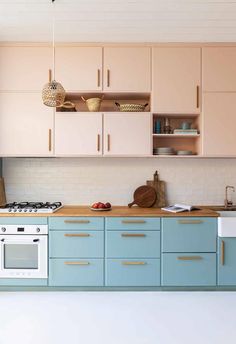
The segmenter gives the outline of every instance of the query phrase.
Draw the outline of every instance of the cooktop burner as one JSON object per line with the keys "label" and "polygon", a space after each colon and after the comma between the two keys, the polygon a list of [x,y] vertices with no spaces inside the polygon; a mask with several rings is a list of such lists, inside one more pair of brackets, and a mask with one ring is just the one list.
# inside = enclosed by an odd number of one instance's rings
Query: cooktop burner
{"label": "cooktop burner", "polygon": [[0,207],[0,213],[11,213],[9,212],[16,213],[52,213],[56,211],[61,208],[62,208],[62,203],[60,202],[52,202],[54,203],[48,202],[19,202],[21,203],[16,202],[12,202]]}

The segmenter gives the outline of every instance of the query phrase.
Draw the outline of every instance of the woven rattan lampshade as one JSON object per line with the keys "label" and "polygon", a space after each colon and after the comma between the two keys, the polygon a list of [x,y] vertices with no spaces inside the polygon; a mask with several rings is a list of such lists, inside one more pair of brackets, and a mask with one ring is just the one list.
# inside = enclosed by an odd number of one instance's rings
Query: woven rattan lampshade
{"label": "woven rattan lampshade", "polygon": [[62,85],[54,80],[45,85],[43,88],[42,93],[42,97],[44,105],[51,107],[58,107],[62,105],[64,103],[66,94],[65,90]]}
{"label": "woven rattan lampshade", "polygon": [[61,84],[54,79],[55,77],[55,23],[54,8],[54,4],[55,0],[51,0],[52,4],[53,21],[52,22],[52,29],[53,34],[52,39],[53,64],[53,80],[52,79],[52,72],[50,69],[49,72],[49,81],[48,83],[44,85],[42,92],[42,98],[44,105],[51,107],[57,107],[62,106],[65,100],[66,94],[65,90]]}

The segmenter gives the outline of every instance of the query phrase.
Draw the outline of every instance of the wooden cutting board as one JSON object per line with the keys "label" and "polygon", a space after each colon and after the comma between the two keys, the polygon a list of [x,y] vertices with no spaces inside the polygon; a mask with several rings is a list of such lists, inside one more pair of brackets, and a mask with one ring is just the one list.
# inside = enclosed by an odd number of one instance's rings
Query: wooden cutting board
{"label": "wooden cutting board", "polygon": [[3,205],[7,204],[6,203],[5,187],[4,183],[4,179],[1,177],[0,178],[0,206]]}
{"label": "wooden cutting board", "polygon": [[146,208],[152,207],[156,200],[156,196],[157,197],[155,189],[151,186],[144,185],[139,187],[135,190],[135,191],[133,196],[134,200],[133,202],[128,204],[128,207],[130,207],[135,204],[139,206],[139,207]]}
{"label": "wooden cutting board", "polygon": [[154,175],[154,179],[146,182],[148,186],[150,186],[154,188],[156,192],[156,196],[157,195],[155,203],[154,202],[153,207],[159,208],[167,206],[166,205],[165,186],[165,182],[159,179],[157,171],[156,171]]}

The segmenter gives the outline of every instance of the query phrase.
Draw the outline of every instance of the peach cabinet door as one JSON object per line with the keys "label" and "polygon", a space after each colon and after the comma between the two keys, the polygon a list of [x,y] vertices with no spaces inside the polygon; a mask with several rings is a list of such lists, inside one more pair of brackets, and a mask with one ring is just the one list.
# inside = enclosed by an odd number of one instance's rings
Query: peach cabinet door
{"label": "peach cabinet door", "polygon": [[0,93],[0,156],[53,156],[53,109],[42,104],[41,93],[18,93],[10,92],[8,93]]}
{"label": "peach cabinet door", "polygon": [[63,113],[57,112],[55,115],[55,154],[58,156],[72,156],[83,155],[88,156],[90,155],[94,156],[98,155],[102,155],[102,113],[91,113],[87,112],[81,113],[77,112],[73,113]]}
{"label": "peach cabinet door", "polygon": [[102,90],[102,47],[56,47],[55,53],[55,57],[56,79],[62,83],[64,87],[67,91],[91,91]]}
{"label": "peach cabinet door", "polygon": [[203,98],[203,155],[222,156],[236,156],[236,93],[204,93]]}
{"label": "peach cabinet door", "polygon": [[150,113],[105,113],[104,116],[104,155],[129,155],[133,156],[144,155],[151,155],[151,117]]}
{"label": "peach cabinet door", "polygon": [[109,91],[125,91],[150,92],[151,87],[151,83],[150,52],[151,54],[150,48],[146,47],[104,47],[104,90]]}
{"label": "peach cabinet door", "polygon": [[52,68],[52,49],[48,47],[0,47],[0,91],[41,91],[44,85],[48,82],[49,76],[49,69]]}
{"label": "peach cabinet door", "polygon": [[236,91],[236,47],[207,47],[202,49],[202,73],[203,91],[220,91],[224,92],[231,91]]}
{"label": "peach cabinet door", "polygon": [[192,114],[200,112],[200,102],[201,52],[200,48],[165,48],[153,48],[153,64],[152,93],[152,111],[160,113],[177,113]]}

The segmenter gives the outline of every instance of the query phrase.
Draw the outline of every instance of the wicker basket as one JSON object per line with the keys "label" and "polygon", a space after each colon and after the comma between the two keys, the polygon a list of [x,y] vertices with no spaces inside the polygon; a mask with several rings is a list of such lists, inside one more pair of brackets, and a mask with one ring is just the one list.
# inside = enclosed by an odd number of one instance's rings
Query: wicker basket
{"label": "wicker basket", "polygon": [[59,111],[64,112],[76,112],[76,108],[75,104],[70,101],[68,101],[64,102],[61,106],[58,107]]}
{"label": "wicker basket", "polygon": [[85,98],[81,96],[81,99],[86,103],[87,107],[90,112],[98,112],[100,109],[101,103],[103,99],[104,96],[103,96],[100,98],[90,98],[86,100]]}
{"label": "wicker basket", "polygon": [[115,102],[116,106],[120,109],[121,112],[143,112],[148,104],[149,103],[143,104],[145,105],[139,104],[120,104],[117,102]]}

